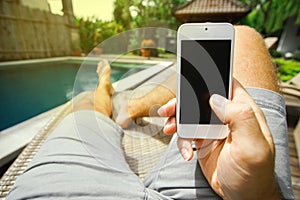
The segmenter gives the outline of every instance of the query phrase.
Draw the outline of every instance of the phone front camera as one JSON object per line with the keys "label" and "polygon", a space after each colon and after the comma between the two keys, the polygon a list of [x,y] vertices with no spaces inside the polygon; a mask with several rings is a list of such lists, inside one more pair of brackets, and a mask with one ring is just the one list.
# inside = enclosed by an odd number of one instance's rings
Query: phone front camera
{"label": "phone front camera", "polygon": [[205,31],[209,30],[207,29],[209,28],[205,28]]}

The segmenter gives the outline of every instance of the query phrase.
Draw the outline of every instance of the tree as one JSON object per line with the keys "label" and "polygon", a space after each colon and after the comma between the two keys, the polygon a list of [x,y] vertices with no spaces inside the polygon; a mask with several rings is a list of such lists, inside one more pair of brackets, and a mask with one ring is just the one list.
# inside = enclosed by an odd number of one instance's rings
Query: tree
{"label": "tree", "polygon": [[277,31],[282,29],[286,20],[291,17],[296,16],[296,23],[300,24],[300,0],[239,0],[249,6],[253,10],[242,22],[251,26],[255,28],[264,35],[269,35]]}
{"label": "tree", "polygon": [[130,29],[131,27],[132,17],[129,9],[131,5],[131,0],[116,0],[114,3],[114,9],[113,13],[115,21],[123,25],[125,29]]}
{"label": "tree", "polygon": [[[78,28],[80,37],[80,45],[83,53],[88,53],[92,51],[94,47],[95,47],[99,44],[112,36],[122,32],[124,27],[120,24],[114,21],[104,21],[100,20],[95,17],[84,19],[86,18],[76,18],[76,24]],[[114,48],[111,45],[110,49]],[[110,48],[106,48],[106,50],[108,49]]]}

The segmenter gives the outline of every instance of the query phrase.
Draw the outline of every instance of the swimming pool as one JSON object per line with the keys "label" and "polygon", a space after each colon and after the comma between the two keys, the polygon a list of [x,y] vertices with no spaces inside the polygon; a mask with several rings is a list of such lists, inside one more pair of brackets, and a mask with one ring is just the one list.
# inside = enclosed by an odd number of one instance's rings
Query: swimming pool
{"label": "swimming pool", "polygon": [[[96,73],[95,73],[97,62],[93,61],[86,63],[84,69],[80,67],[82,62],[77,60],[67,59],[63,60],[61,59],[58,61],[36,62],[24,62],[20,64],[12,65],[0,65],[0,92],[1,96],[0,111],[0,131],[21,122],[64,103],[73,97],[73,88],[75,79],[80,82],[76,89],[76,93],[88,90],[93,90],[97,84],[98,78]],[[124,74],[127,76],[150,66],[154,64],[115,62],[112,65],[112,73],[111,78],[113,82],[125,77]],[[80,68],[80,77],[75,76]]]}

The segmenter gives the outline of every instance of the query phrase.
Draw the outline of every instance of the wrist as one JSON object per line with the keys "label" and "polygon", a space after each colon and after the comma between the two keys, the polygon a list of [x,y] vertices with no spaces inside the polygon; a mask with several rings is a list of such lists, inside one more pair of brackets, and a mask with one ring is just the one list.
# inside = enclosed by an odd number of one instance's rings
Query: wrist
{"label": "wrist", "polygon": [[277,185],[275,181],[271,180],[266,181],[268,180],[263,181],[256,179],[255,183],[251,183],[247,184],[249,186],[241,187],[237,187],[237,190],[232,190],[228,188],[222,191],[225,193],[220,193],[220,195],[224,198],[222,199],[241,200],[262,199],[279,200],[282,198],[279,187]]}
{"label": "wrist", "polygon": [[282,199],[281,198],[280,187],[279,189],[278,183],[277,185],[275,180],[273,181],[271,182],[274,182],[270,185],[269,189],[264,190],[267,192],[260,198],[263,199],[278,200]]}

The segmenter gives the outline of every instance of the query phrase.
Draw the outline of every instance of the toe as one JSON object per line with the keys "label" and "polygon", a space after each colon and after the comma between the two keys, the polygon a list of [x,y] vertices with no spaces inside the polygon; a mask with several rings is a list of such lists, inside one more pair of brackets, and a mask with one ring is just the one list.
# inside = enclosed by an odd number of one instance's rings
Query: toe
{"label": "toe", "polygon": [[108,71],[110,74],[110,66],[108,61],[104,59],[102,60],[98,63],[98,64],[96,72],[97,72],[99,76],[101,76],[106,72]]}

